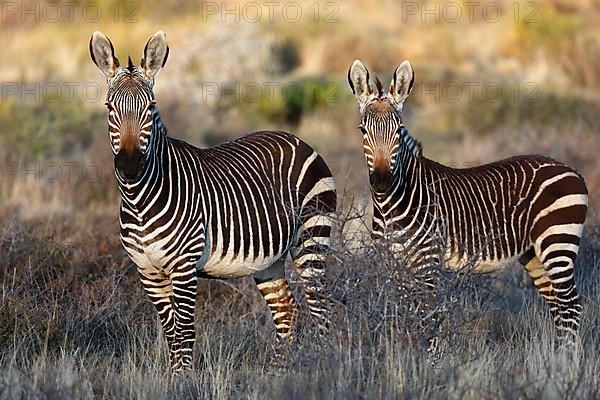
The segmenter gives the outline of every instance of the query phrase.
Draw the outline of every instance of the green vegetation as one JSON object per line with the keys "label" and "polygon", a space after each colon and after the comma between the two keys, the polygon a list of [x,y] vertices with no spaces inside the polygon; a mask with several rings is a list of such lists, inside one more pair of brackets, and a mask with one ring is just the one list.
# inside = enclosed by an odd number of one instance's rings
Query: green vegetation
{"label": "green vegetation", "polygon": [[30,160],[34,161],[47,160],[68,157],[77,157],[77,152],[89,147],[92,141],[93,132],[104,123],[105,116],[100,114],[101,109],[94,112],[80,103],[64,101],[52,102],[42,100],[38,102],[24,102],[10,101],[1,105],[0,112],[0,141],[3,146],[3,152],[12,160]]}
{"label": "green vegetation", "polygon": [[337,82],[321,78],[306,78],[302,80],[288,83],[280,86],[271,91],[267,88],[263,88],[260,98],[253,102],[246,101],[245,105],[248,109],[248,113],[256,113],[265,120],[281,124],[297,125],[301,121],[303,117],[324,108],[329,108],[336,107],[342,98],[347,98],[350,96],[342,96],[343,89]]}

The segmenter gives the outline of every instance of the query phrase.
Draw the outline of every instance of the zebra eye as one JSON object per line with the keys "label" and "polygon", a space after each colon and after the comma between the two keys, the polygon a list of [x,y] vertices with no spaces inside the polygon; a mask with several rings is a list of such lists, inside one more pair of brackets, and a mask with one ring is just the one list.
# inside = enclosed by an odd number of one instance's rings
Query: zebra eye
{"label": "zebra eye", "polygon": [[367,132],[364,126],[361,125],[357,128],[359,128],[361,132],[365,135],[367,135]]}
{"label": "zebra eye", "polygon": [[111,102],[110,101],[106,101],[108,102],[105,102],[105,104],[107,107],[109,111],[114,111],[114,108]]}

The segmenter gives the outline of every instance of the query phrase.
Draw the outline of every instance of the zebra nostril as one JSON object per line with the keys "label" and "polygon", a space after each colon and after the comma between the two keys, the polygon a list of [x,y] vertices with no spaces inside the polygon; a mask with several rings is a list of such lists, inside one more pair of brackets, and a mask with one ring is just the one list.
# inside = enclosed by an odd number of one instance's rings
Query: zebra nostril
{"label": "zebra nostril", "polygon": [[393,176],[392,172],[388,169],[382,170],[376,169],[369,175],[369,179],[371,186],[375,191],[380,193],[388,190],[393,182]]}
{"label": "zebra nostril", "polygon": [[124,150],[120,150],[117,154],[114,159],[115,168],[121,176],[128,180],[136,180],[141,177],[145,164],[145,158],[139,149],[136,149],[132,152],[128,152]]}

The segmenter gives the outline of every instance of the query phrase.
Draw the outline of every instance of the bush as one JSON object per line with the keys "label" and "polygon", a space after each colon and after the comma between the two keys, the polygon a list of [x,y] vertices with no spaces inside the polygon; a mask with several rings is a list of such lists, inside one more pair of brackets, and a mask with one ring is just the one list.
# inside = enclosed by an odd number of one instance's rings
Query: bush
{"label": "bush", "polygon": [[319,109],[335,106],[343,97],[343,89],[334,81],[329,81],[323,77],[318,77],[314,78],[308,78],[295,82],[290,82],[276,87],[271,91],[265,87],[261,91],[261,95],[257,101],[247,102],[243,104],[246,113],[255,113],[262,118],[270,122],[287,124],[295,126],[300,122],[303,116],[314,112]]}
{"label": "bush", "polygon": [[5,102],[0,110],[0,141],[3,153],[15,160],[39,161],[61,156],[70,156],[89,146],[97,127],[106,125],[105,116],[98,111],[91,112],[80,102],[67,102],[69,101],[31,103],[17,102]]}

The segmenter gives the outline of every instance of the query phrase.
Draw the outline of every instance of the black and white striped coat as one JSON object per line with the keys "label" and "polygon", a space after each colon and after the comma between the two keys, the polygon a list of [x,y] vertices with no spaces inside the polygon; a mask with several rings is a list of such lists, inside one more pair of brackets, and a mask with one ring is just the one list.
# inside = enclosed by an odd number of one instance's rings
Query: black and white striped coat
{"label": "black and white striped coat", "polygon": [[137,266],[145,290],[158,311],[169,346],[172,371],[191,369],[195,336],[194,313],[198,278],[231,278],[252,275],[271,310],[278,336],[284,339],[291,334],[297,305],[285,279],[284,264],[289,253],[300,275],[309,309],[322,331],[328,327],[329,300],[325,285],[326,256],[330,244],[331,214],[336,208],[335,183],[325,162],[313,149],[293,135],[282,132],[256,132],[212,148],[200,149],[168,136],[157,109],[153,91],[154,78],[166,62],[168,51],[165,34],[161,31],[151,37],[145,47],[141,67],[134,66],[130,58],[128,67],[120,67],[111,42],[102,33],[95,32],[89,44],[93,60],[107,78],[109,88],[107,96],[109,131],[115,162],[115,171],[121,195],[121,237],[124,248]]}
{"label": "black and white striped coat", "polygon": [[560,337],[575,340],[582,309],[573,277],[573,269],[577,255],[588,203],[587,191],[583,178],[573,169],[548,157],[533,155],[519,156],[473,168],[457,169],[444,166],[423,156],[421,145],[406,131],[401,118],[404,101],[412,89],[414,78],[412,67],[406,60],[395,70],[389,92],[384,92],[379,81],[372,88],[367,68],[358,60],[351,65],[348,75],[352,90],[359,100],[365,156],[368,168],[373,202],[373,236],[389,239],[413,268],[420,268],[434,264],[441,264],[452,269],[485,272],[496,270],[517,259],[524,265],[542,296],[547,300]]}

